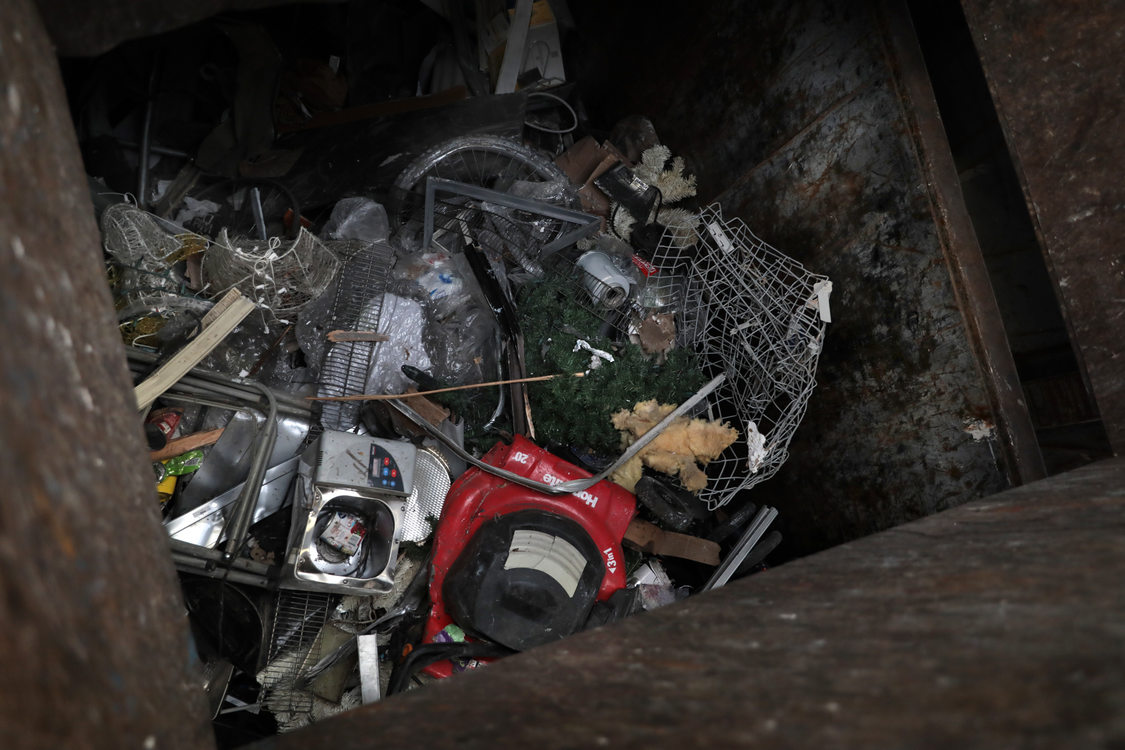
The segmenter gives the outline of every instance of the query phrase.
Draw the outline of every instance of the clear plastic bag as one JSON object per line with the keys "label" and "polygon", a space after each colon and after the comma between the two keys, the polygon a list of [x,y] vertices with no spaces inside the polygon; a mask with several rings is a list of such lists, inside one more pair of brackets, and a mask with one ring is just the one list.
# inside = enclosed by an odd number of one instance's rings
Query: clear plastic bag
{"label": "clear plastic bag", "polygon": [[331,239],[350,239],[368,242],[386,242],[390,233],[388,216],[384,207],[376,201],[362,197],[352,197],[343,199],[337,202],[322,232],[323,235]]}
{"label": "clear plastic bag", "polygon": [[433,368],[431,373],[437,381],[455,384],[479,383],[495,379],[499,368],[498,327],[494,317],[488,309],[471,304],[462,308],[460,312],[440,325],[432,327],[431,347]]}
{"label": "clear plastic bag", "polygon": [[426,300],[433,305],[436,321],[441,322],[452,317],[472,301],[470,287],[466,282],[467,274],[472,275],[462,255],[438,251],[421,253],[400,259],[393,273],[395,280],[415,282],[420,288]]}

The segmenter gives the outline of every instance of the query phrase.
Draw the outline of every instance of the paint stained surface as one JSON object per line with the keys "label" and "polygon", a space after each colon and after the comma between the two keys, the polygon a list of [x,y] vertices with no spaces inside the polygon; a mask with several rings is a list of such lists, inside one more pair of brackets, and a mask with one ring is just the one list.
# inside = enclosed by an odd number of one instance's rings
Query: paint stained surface
{"label": "paint stained surface", "polygon": [[370,747],[374,735],[386,746],[418,745],[429,748],[722,747],[1117,747],[1125,737],[1125,698],[1120,647],[1125,604],[1118,581],[1125,550],[1118,540],[1123,529],[1125,460],[1110,459],[989,497],[762,573],[679,603],[525,653],[419,692],[356,710],[311,728],[256,744],[257,750],[347,750]]}
{"label": "paint stained surface", "polygon": [[[682,24],[633,3],[619,12],[638,29],[626,40],[606,41],[608,61],[619,74],[597,101],[616,117],[644,111],[674,154],[685,154],[698,174],[701,198],[720,200],[726,214],[741,216],[762,239],[833,280],[832,315],[814,394],[790,448],[790,459],[776,477],[752,491],[754,501],[778,506],[793,554],[808,553],[996,492],[1007,485],[988,426],[992,421],[986,390],[957,305],[909,124],[909,113],[896,88],[894,60],[878,12],[865,6],[804,0],[790,4],[675,7]],[[599,22],[608,31],[622,27],[610,19]]]}

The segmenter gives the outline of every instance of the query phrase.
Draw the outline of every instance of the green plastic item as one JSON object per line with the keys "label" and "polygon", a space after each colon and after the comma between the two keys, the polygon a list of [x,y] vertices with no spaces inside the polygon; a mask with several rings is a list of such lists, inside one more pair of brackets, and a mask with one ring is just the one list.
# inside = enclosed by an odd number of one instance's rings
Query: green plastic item
{"label": "green plastic item", "polygon": [[180,476],[194,472],[199,469],[203,462],[204,456],[202,449],[195,449],[169,459],[163,462],[168,475]]}

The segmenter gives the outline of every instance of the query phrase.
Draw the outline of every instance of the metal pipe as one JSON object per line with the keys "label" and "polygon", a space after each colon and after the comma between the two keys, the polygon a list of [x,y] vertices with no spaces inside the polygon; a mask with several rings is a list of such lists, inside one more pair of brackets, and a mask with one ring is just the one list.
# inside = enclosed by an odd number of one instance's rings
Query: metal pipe
{"label": "metal pipe", "polygon": [[599,473],[587,479],[571,480],[554,485],[545,484],[484,462],[474,456],[400,400],[393,400],[386,402],[416,424],[428,434],[446,446],[457,456],[471,465],[508,481],[533,490],[552,495],[573,494],[585,490],[609,476],[630,460],[659,435],[677,418],[684,415],[726,380],[725,375],[719,374],[633,443],[614,463]]}
{"label": "metal pipe", "polygon": [[245,539],[268,465],[277,437],[277,403],[271,389],[256,383],[252,385],[264,395],[269,405],[263,437],[257,442],[246,481],[237,503],[224,552],[224,560],[228,563],[236,558]]}
{"label": "metal pipe", "polygon": [[256,185],[249,190],[249,198],[257,232],[261,240],[266,241],[269,239],[263,211],[260,190]]}
{"label": "metal pipe", "polygon": [[173,552],[172,557],[177,570],[215,578],[220,578],[226,581],[254,586],[261,588],[273,588],[276,582],[269,577],[242,570],[217,566],[215,562],[199,559],[193,555]]}
{"label": "metal pipe", "polygon": [[510,208],[537,214],[562,222],[575,223],[576,227],[544,245],[540,253],[540,258],[574,243],[583,238],[594,234],[600,226],[601,219],[596,216],[549,203],[521,197],[472,185],[429,176],[426,181],[425,195],[424,231],[422,249],[428,249],[433,238],[435,201],[438,192],[453,194]]}
{"label": "metal pipe", "polygon": [[[177,394],[188,395],[197,397],[226,398],[238,402],[237,406],[223,408],[242,408],[247,403],[254,405],[260,410],[264,412],[265,406],[262,399],[255,393],[236,388],[196,381],[189,381],[185,377],[162,396],[171,399]],[[311,419],[311,411],[304,405],[299,402],[287,401],[282,401],[278,394],[273,394],[278,405],[278,412],[306,419]]]}
{"label": "metal pipe", "polygon": [[148,158],[150,153],[152,124],[154,116],[159,69],[158,63],[154,61],[149,77],[146,102],[139,149],[138,186],[137,205],[142,208],[146,208],[148,204],[147,194],[148,190]]}
{"label": "metal pipe", "polygon": [[[254,382],[240,380],[204,369],[195,367],[175,384],[208,389],[213,393],[244,400],[260,401],[259,393],[254,389]],[[309,402],[302,398],[284,393],[273,393],[280,410],[294,412],[301,416],[311,416],[312,410]],[[127,357],[131,365],[137,364],[151,366],[159,360],[158,355],[135,348],[127,348]]]}
{"label": "metal pipe", "polygon": [[[148,149],[150,153],[184,159],[190,160],[194,157],[189,153],[181,150],[155,145],[150,143]],[[119,145],[127,149],[140,151],[142,145],[128,141],[118,141]]]}
{"label": "metal pipe", "polygon": [[706,591],[721,587],[726,584],[749,554],[758,543],[778,514],[776,509],[767,506],[760,509],[738,542],[728,555],[716,569],[701,591]]}

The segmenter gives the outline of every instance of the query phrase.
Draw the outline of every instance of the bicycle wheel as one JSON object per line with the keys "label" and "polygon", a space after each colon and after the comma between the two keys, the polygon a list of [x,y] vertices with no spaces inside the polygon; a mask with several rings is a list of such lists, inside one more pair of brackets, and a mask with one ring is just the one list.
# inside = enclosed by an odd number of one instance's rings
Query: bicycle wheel
{"label": "bicycle wheel", "polygon": [[397,229],[412,218],[421,218],[426,180],[432,176],[505,192],[516,182],[558,182],[565,187],[563,196],[554,203],[573,207],[577,202],[577,196],[565,175],[549,158],[510,139],[488,135],[476,135],[456,138],[437,145],[417,157],[396,179],[389,213]]}

